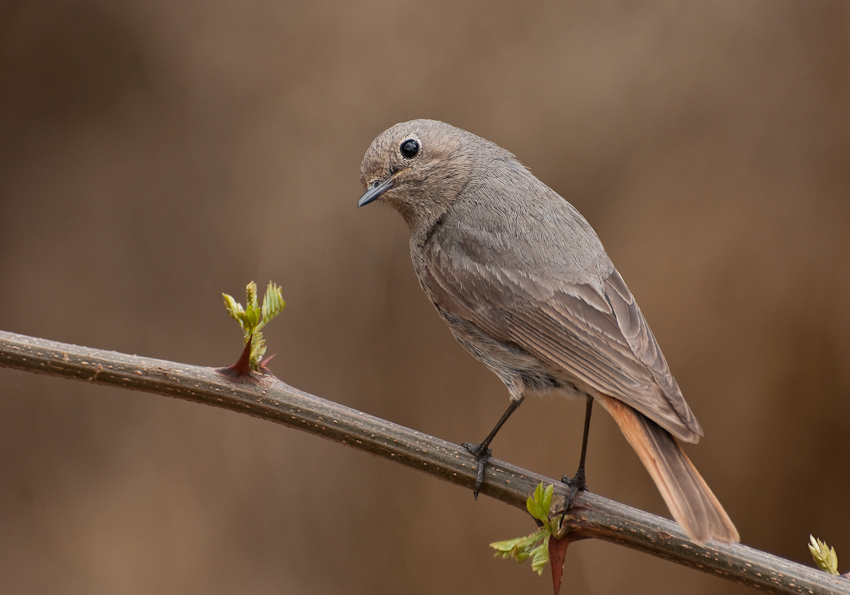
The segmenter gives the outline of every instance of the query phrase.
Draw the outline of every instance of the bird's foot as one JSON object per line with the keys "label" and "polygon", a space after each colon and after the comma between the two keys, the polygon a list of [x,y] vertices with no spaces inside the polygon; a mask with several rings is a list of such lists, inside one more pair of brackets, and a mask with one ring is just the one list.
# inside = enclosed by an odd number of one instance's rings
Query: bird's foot
{"label": "bird's foot", "polygon": [[482,444],[473,444],[465,442],[461,445],[472,454],[477,459],[477,469],[476,478],[474,486],[474,498],[477,500],[480,488],[484,480],[484,473],[487,461],[493,452],[488,448]]}
{"label": "bird's foot", "polygon": [[566,475],[562,476],[561,481],[569,487],[569,491],[563,503],[563,511],[561,517],[561,521],[565,517],[575,498],[579,491],[587,490],[585,473],[584,469],[580,467],[572,478],[568,478]]}

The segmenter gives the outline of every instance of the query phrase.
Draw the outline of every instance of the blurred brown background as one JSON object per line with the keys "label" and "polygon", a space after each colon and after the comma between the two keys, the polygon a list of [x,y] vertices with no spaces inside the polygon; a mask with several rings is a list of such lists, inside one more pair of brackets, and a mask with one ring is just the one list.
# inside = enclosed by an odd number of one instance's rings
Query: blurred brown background
{"label": "blurred brown background", "polygon": [[[836,546],[846,572],[850,558],[850,312],[850,5],[842,1],[579,2],[305,2],[116,0],[8,1],[0,4],[0,329],[201,365],[227,365],[239,356],[239,331],[223,312],[222,290],[241,298],[247,280],[280,282],[289,307],[267,333],[275,374],[301,389],[456,442],[481,439],[507,405],[507,393],[495,377],[458,347],[415,283],[403,221],[387,207],[357,210],[359,161],[373,137],[395,122],[424,116],[444,120],[504,145],[587,216],[637,297],[707,437],[689,452],[741,530],[744,543],[809,564],[809,532]],[[0,370],[0,593],[549,593],[549,578],[492,557],[487,544],[531,531],[527,515],[382,460],[250,417],[159,397]],[[745,593],[745,588],[605,543],[582,542],[568,552],[565,593]],[[575,470],[583,405],[531,399],[495,441],[495,456],[554,477]],[[650,480],[607,415],[596,416],[588,465],[591,490],[654,512],[668,514]]]}

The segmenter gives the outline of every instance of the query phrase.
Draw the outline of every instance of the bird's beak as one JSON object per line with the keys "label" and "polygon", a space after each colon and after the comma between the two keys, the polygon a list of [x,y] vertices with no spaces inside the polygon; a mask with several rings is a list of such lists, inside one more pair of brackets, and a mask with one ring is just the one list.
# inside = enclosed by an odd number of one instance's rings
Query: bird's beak
{"label": "bird's beak", "polygon": [[397,172],[385,180],[377,180],[372,183],[358,201],[358,207],[364,206],[379,198],[384,193],[393,188],[395,178],[402,172]]}

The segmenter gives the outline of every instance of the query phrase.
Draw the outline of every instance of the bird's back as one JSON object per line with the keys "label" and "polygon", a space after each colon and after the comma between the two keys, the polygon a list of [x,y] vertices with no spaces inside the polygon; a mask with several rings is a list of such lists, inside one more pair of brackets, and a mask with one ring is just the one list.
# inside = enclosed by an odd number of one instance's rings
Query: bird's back
{"label": "bird's back", "polygon": [[632,406],[683,440],[696,442],[701,434],[700,426],[689,409],[636,302],[607,255],[594,230],[578,211],[509,155],[487,160],[472,176],[459,197],[428,233],[411,244],[419,281],[462,345],[509,384],[511,370],[531,388],[546,388],[540,378],[547,377],[550,385],[575,386],[580,392],[608,394]]}

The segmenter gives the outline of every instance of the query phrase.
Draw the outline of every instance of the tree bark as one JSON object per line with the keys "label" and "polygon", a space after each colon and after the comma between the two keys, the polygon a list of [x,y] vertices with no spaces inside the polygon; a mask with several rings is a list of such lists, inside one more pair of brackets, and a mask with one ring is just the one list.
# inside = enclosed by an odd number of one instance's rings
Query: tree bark
{"label": "tree bark", "polygon": [[[270,374],[235,376],[230,370],[201,367],[66,344],[0,331],[0,366],[174,397],[240,412],[314,434],[399,463],[471,490],[474,484],[477,464],[465,448],[295,389]],[[595,538],[613,542],[769,592],[807,594],[850,594],[850,581],[740,544],[696,544],[687,538],[676,523],[585,491],[578,494],[565,522],[575,539]],[[525,511],[525,501],[539,483],[554,484],[557,503],[563,500],[567,490],[564,484],[496,459],[489,459],[480,493]]]}

